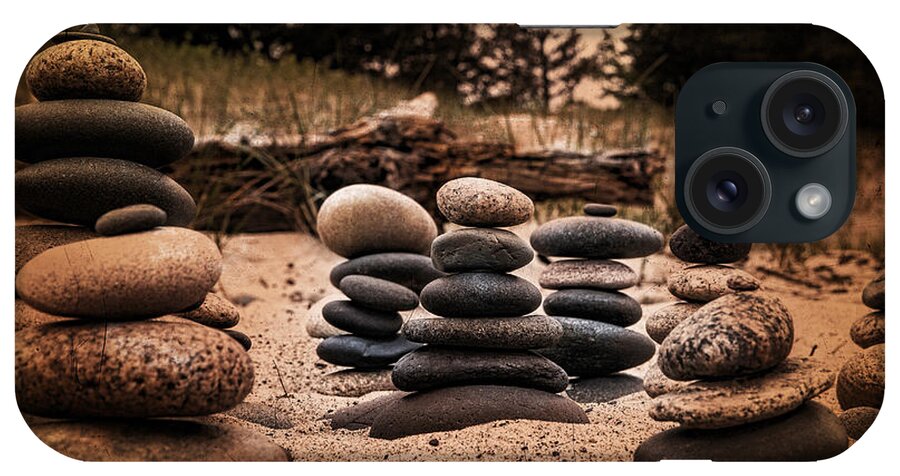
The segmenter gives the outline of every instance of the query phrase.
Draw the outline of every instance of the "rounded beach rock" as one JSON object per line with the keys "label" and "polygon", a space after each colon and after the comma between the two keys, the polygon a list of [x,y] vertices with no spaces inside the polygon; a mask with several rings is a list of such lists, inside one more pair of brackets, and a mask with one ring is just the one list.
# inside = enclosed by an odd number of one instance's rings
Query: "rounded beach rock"
{"label": "rounded beach rock", "polygon": [[251,390],[254,378],[252,361],[240,345],[220,331],[191,323],[144,321],[124,323],[60,323],[16,332],[15,385],[18,404],[23,412],[41,416],[66,418],[91,417],[119,417],[138,418],[205,415],[224,411],[240,403]]}
{"label": "rounded beach rock", "polygon": [[873,424],[879,413],[878,409],[870,407],[855,407],[842,412],[839,417],[847,432],[849,437],[858,440],[869,428]]}
{"label": "rounded beach rock", "polygon": [[325,338],[344,334],[346,333],[328,323],[322,315],[322,311],[325,305],[331,302],[346,299],[346,297],[339,293],[335,293],[323,297],[309,308],[306,315],[306,319],[305,328],[310,337],[317,338]]}
{"label": "rounded beach rock", "polygon": [[851,327],[850,332],[851,340],[859,346],[863,348],[867,348],[879,344],[885,343],[885,316],[883,311],[877,311],[869,314],[855,321]]}
{"label": "rounded beach rock", "polygon": [[359,306],[350,301],[341,300],[330,302],[323,307],[322,314],[326,321],[337,328],[350,333],[365,337],[391,337],[399,331],[403,323],[401,315],[395,311],[380,311]]}
{"label": "rounded beach rock", "polygon": [[740,291],[751,291],[759,288],[760,282],[753,276],[741,270],[727,266],[717,265],[699,265],[685,268],[670,275],[667,280],[667,287],[670,293],[679,298],[687,301],[702,302],[708,302],[725,295]]}
{"label": "rounded beach rock", "polygon": [[422,291],[420,298],[423,308],[436,315],[447,317],[513,317],[525,315],[537,309],[541,304],[541,291],[528,281],[512,275],[488,273],[462,273],[440,278],[428,284]]}
{"label": "rounded beach rock", "polygon": [[164,227],[146,232],[87,240],[52,248],[29,261],[16,276],[16,291],[28,304],[47,313],[91,319],[127,319],[158,316],[182,311],[202,301],[221,275],[221,255],[215,244],[203,234],[183,228]]}
{"label": "rounded beach rock", "polygon": [[81,40],[62,43],[48,48],[36,55],[30,63],[26,71],[26,81],[33,95],[40,101],[67,99],[113,99],[127,101],[139,101],[146,87],[147,78],[139,63],[124,50],[110,43],[92,40]]}
{"label": "rounded beach rock", "polygon": [[422,346],[412,342],[399,335],[392,338],[377,339],[348,335],[341,335],[327,338],[318,344],[316,351],[317,355],[324,361],[340,366],[362,368],[380,368],[389,366],[398,360],[404,355]]}
{"label": "rounded beach rock", "polygon": [[398,389],[406,391],[419,391],[448,386],[477,385],[503,385],[533,388],[554,393],[562,392],[568,385],[568,377],[563,369],[546,358],[534,352],[509,350],[479,350],[468,348],[460,348],[433,346],[426,346],[404,356],[395,364],[391,376],[393,383]]}
{"label": "rounded beach rock", "polygon": [[768,419],[791,411],[830,388],[834,380],[834,373],[819,362],[805,358],[801,359],[789,359],[771,371],[758,376],[707,382],[697,382],[657,397],[650,411],[650,416],[657,421],[676,421],[684,428],[715,429],[747,424]]}
{"label": "rounded beach rock", "polygon": [[363,275],[349,275],[340,280],[339,289],[356,304],[372,309],[384,311],[402,311],[415,309],[419,303],[416,293],[405,287],[387,280]]}
{"label": "rounded beach rock", "polygon": [[438,237],[432,244],[431,255],[435,268],[447,272],[482,271],[508,272],[523,267],[532,261],[534,254],[526,242],[513,233],[505,230],[490,228],[466,228],[448,232]]}
{"label": "rounded beach rock", "polygon": [[863,303],[870,308],[881,310],[885,309],[885,273],[883,272],[865,287],[862,294]]}
{"label": "rounded beach rock", "polygon": [[817,403],[810,402],[791,413],[753,424],[716,430],[703,430],[676,428],[654,435],[639,446],[634,455],[634,461],[687,460],[738,461],[815,461],[827,459],[842,453],[848,446],[847,434],[839,419],[827,408]]}
{"label": "rounded beach rock", "polygon": [[640,365],[653,357],[655,347],[652,341],[641,334],[618,326],[602,322],[575,318],[552,316],[563,326],[563,334],[556,346],[540,349],[539,352],[562,367],[570,376],[589,377],[603,376]]}
{"label": "rounded beach rock", "polygon": [[330,195],[320,207],[317,219],[317,230],[322,243],[335,253],[348,258],[383,252],[409,252],[427,255],[430,251],[431,243],[437,235],[437,227],[430,215],[413,199],[397,191],[381,186],[366,184],[356,184],[341,188]]}
{"label": "rounded beach rock", "polygon": [[603,291],[587,289],[565,289],[551,294],[546,297],[543,304],[544,311],[551,315],[571,317],[601,321],[624,327],[632,325],[640,320],[642,313],[641,305],[634,299],[626,294],[614,291]]}
{"label": "rounded beach rock", "polygon": [[434,268],[430,257],[419,254],[407,253],[387,253],[380,253],[363,256],[346,261],[335,266],[330,273],[330,283],[338,288],[341,280],[348,275],[364,275],[384,279],[402,285],[418,293],[430,282],[446,274]]}
{"label": "rounded beach rock", "polygon": [[604,217],[611,217],[617,215],[617,208],[611,205],[595,203],[588,203],[583,206],[583,211],[586,215]]}
{"label": "rounded beach rock", "polygon": [[588,418],[577,403],[562,396],[534,389],[506,386],[479,385],[444,388],[408,395],[387,406],[374,419],[368,436],[383,439],[394,439],[417,434],[457,430],[476,425],[501,420],[533,420],[566,423],[588,423]]}
{"label": "rounded beach rock", "polygon": [[142,231],[165,225],[167,221],[167,215],[165,211],[153,205],[145,204],[136,204],[106,212],[98,218],[94,227],[97,233],[107,236],[111,236]]}
{"label": "rounded beach rock", "polygon": [[427,318],[410,320],[404,324],[402,331],[406,338],[414,342],[452,346],[458,346],[501,349],[533,349],[555,345],[562,336],[562,326],[555,320],[547,316],[535,315],[526,317],[452,319],[444,318]]}
{"label": "rounded beach rock", "polygon": [[751,374],[772,368],[782,362],[790,353],[794,338],[793,320],[789,312],[778,298],[760,293],[738,293],[724,296],[702,307],[675,327],[659,347],[659,366],[668,377],[677,380],[730,377]]}
{"label": "rounded beach rock", "polygon": [[16,274],[29,261],[41,253],[54,247],[98,237],[96,233],[88,228],[68,225],[26,225],[15,227],[15,266]]}
{"label": "rounded beach rock", "polygon": [[842,409],[848,409],[861,406],[880,408],[884,397],[885,379],[885,344],[878,344],[861,351],[850,358],[843,366],[838,375],[836,386],[838,400]]}
{"label": "rounded beach rock", "polygon": [[649,315],[645,323],[645,329],[650,338],[656,342],[661,344],[664,340],[675,327],[703,306],[699,303],[678,302],[661,308]]}
{"label": "rounded beach rock", "polygon": [[546,223],[534,231],[531,236],[531,244],[535,251],[545,256],[574,257],[602,259],[633,258],[647,256],[661,250],[664,243],[663,235],[658,231],[646,225],[629,220],[588,216],[575,216],[556,219]]}
{"label": "rounded beach rock", "polygon": [[124,160],[96,158],[69,158],[46,161],[26,168],[15,173],[16,203],[24,210],[40,217],[62,222],[73,223],[93,228],[100,217],[108,212],[132,205],[141,204],[153,205],[164,211],[167,217],[166,225],[183,227],[190,224],[196,214],[196,205],[190,194],[175,181],[154,169]]}
{"label": "rounded beach rock", "polygon": [[15,107],[15,160],[31,163],[65,157],[102,157],[124,159],[152,167],[159,167],[183,158],[194,146],[194,135],[188,125],[175,114],[147,104],[123,101],[87,99],[74,99],[33,103]]}
{"label": "rounded beach rock", "polygon": [[438,208],[450,222],[464,226],[485,227],[504,227],[517,225],[528,221],[534,213],[534,205],[530,198],[516,189],[496,181],[473,177],[465,177],[452,180],[446,183],[437,191],[436,198]]}
{"label": "rounded beach rock", "polygon": [[617,290],[632,287],[638,283],[638,276],[631,268],[619,262],[606,260],[591,260],[571,259],[552,262],[544,269],[539,278],[539,282],[542,287],[550,289],[583,288],[606,290]]}
{"label": "rounded beach rock", "polygon": [[241,315],[236,306],[226,299],[214,293],[208,293],[198,308],[188,311],[174,314],[180,317],[191,320],[200,324],[215,328],[225,329],[233,327],[239,323]]}
{"label": "rounded beach rock", "polygon": [[709,240],[699,235],[687,225],[683,225],[670,236],[669,247],[673,254],[682,261],[705,264],[728,263],[736,262],[748,256],[751,249],[752,243],[720,243]]}

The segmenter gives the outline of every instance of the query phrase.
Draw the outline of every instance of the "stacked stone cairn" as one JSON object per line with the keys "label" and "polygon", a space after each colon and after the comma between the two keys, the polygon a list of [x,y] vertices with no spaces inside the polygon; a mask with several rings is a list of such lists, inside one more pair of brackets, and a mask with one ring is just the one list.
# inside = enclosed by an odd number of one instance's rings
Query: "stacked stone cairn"
{"label": "stacked stone cairn", "polygon": [[[630,267],[615,259],[640,258],[661,251],[664,241],[662,234],[647,225],[614,217],[616,209],[610,205],[588,204],[585,208],[585,215],[560,218],[547,222],[532,233],[531,242],[533,249],[544,256],[570,258],[551,262],[538,278],[542,287],[554,290],[543,302],[543,310],[563,325],[563,337],[556,345],[543,348],[539,352],[564,368],[569,375],[582,378],[606,377],[642,364],[652,358],[656,347],[645,335],[625,328],[638,322],[642,316],[642,307],[635,299],[620,291],[638,284],[639,277]],[[614,377],[605,379],[611,384]]]}
{"label": "stacked stone cairn", "polygon": [[321,308],[321,316],[340,334],[327,336],[317,347],[317,354],[324,361],[339,366],[367,370],[387,368],[403,356],[420,346],[399,334],[403,321],[400,312],[416,309],[419,304],[418,292],[428,283],[444,274],[434,269],[428,256],[432,240],[437,236],[437,227],[432,217],[414,199],[388,188],[364,183],[341,188],[329,196],[320,207],[317,220],[317,230],[322,243],[335,253],[349,259],[332,268],[330,280],[348,299],[328,299]]}
{"label": "stacked stone cairn", "polygon": [[705,239],[686,226],[677,230],[670,239],[670,249],[677,258],[690,263],[701,263],[673,274],[668,281],[669,292],[686,301],[663,309],[648,318],[648,333],[661,342],[656,366],[645,375],[645,387],[654,400],[649,414],[654,420],[677,422],[680,426],[653,436],[639,446],[634,455],[635,460],[696,459],[743,461],[804,461],[825,459],[844,451],[848,444],[847,435],[839,419],[824,406],[810,400],[831,387],[835,374],[809,358],[789,358],[794,340],[793,320],[788,310],[778,298],[760,291],[758,281],[747,273],[720,263],[739,261],[750,252],[749,245],[720,244]]}
{"label": "stacked stone cairn", "polygon": [[[238,405],[250,393],[254,379],[253,363],[241,343],[221,330],[236,325],[240,315],[230,303],[210,291],[221,276],[221,255],[213,240],[187,228],[197,211],[192,196],[177,183],[155,169],[184,157],[194,144],[193,132],[182,119],[167,111],[138,102],[147,84],[142,67],[111,39],[96,32],[81,30],[60,34],[31,61],[26,71],[27,84],[38,102],[15,108],[16,159],[29,165],[15,174],[17,207],[33,215],[59,224],[21,226],[16,228],[16,319],[15,386],[19,408],[27,415],[70,420],[34,424],[33,431],[53,448],[84,459],[287,459],[284,451],[263,437],[223,424],[168,420],[127,420],[148,418],[200,416],[222,412]],[[157,438],[135,444],[126,435],[143,430]],[[181,437],[182,445],[177,449],[158,446]],[[234,447],[241,440],[249,451]]]}
{"label": "stacked stone cairn", "polygon": [[862,349],[849,359],[843,366],[838,374],[836,387],[839,404],[844,411],[839,416],[851,438],[859,439],[871,425],[878,415],[884,397],[885,377],[885,274],[883,273],[865,287],[862,294],[862,302],[874,311],[858,319],[852,326],[850,332],[851,340]]}
{"label": "stacked stone cairn", "polygon": [[587,424],[586,414],[574,401],[556,394],[568,387],[568,377],[564,369],[532,350],[554,345],[564,331],[556,321],[546,316],[528,315],[540,306],[541,296],[539,289],[525,279],[509,274],[533,261],[533,253],[526,242],[510,231],[501,229],[530,221],[534,203],[520,191],[491,180],[468,177],[449,181],[437,191],[437,207],[451,223],[465,227],[448,232],[434,240],[430,255],[436,268],[451,274],[432,281],[420,292],[423,308],[440,317],[409,320],[402,329],[408,340],[427,344],[405,356],[393,367],[392,380],[398,389],[414,393],[394,401],[378,413],[371,426],[370,437],[393,439],[409,435],[454,430],[498,420],[525,419]]}

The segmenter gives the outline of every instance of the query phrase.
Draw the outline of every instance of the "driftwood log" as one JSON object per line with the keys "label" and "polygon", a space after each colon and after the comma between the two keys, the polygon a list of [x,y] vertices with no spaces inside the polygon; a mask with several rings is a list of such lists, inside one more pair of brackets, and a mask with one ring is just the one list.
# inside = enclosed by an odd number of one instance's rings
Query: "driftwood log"
{"label": "driftwood log", "polygon": [[463,176],[477,176],[501,181],[524,192],[537,201],[560,197],[573,197],[614,204],[653,204],[652,180],[663,170],[665,160],[652,150],[612,151],[597,155],[550,151],[520,154],[510,144],[462,141],[440,121],[424,115],[378,114],[332,132],[319,140],[291,145],[269,145],[258,147],[214,141],[199,143],[187,159],[175,163],[170,173],[198,199],[200,213],[195,225],[199,228],[233,231],[315,230],[316,208],[328,194],[346,185],[357,183],[379,184],[409,195],[420,203],[440,222],[434,199],[436,190],[446,181]]}

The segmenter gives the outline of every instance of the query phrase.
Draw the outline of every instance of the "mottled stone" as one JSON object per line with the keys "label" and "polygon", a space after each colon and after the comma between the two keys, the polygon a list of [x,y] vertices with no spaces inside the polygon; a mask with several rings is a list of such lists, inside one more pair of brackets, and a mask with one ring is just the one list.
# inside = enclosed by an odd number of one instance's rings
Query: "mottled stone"
{"label": "mottled stone", "polygon": [[347,335],[341,335],[328,338],[319,343],[316,349],[317,356],[325,361],[340,366],[360,368],[380,368],[389,366],[398,360],[404,355],[420,347],[421,344],[413,343],[398,335],[392,338],[378,339]]}
{"label": "mottled stone", "polygon": [[534,352],[510,350],[491,350],[435,346],[429,345],[416,350],[406,355],[395,364],[392,374],[392,381],[398,389],[406,391],[420,391],[449,386],[476,385],[503,385],[533,388],[554,393],[564,391],[568,384],[568,377],[563,369],[546,358]]}
{"label": "mottled stone", "polygon": [[867,306],[874,309],[883,310],[885,309],[885,273],[883,272],[865,287],[862,294],[863,303]]}
{"label": "mottled stone", "polygon": [[580,378],[571,382],[566,394],[575,401],[581,404],[610,402],[629,395],[642,391],[643,385],[641,378],[625,374],[614,374],[606,377],[586,378]]}
{"label": "mottled stone", "polygon": [[413,199],[397,191],[381,186],[366,184],[356,184],[341,188],[333,193],[322,203],[317,216],[317,230],[322,243],[335,253],[348,258],[384,252],[410,252],[428,255],[431,243],[437,235],[436,224],[427,211]]}
{"label": "mottled stone", "polygon": [[752,243],[720,243],[709,240],[701,236],[686,225],[682,225],[671,236],[669,242],[669,248],[676,257],[686,262],[707,264],[730,263],[738,261],[747,257],[752,247]]}
{"label": "mottled stone", "polygon": [[327,303],[322,310],[322,315],[328,323],[344,331],[364,337],[381,338],[391,337],[399,331],[403,323],[402,317],[395,311],[381,311],[360,306],[350,301],[340,300]]}
{"label": "mottled stone", "polygon": [[709,378],[732,377],[751,374],[772,368],[782,362],[790,353],[794,338],[793,320],[787,309],[777,297],[760,293],[739,293],[724,296],[705,305],[675,327],[659,347],[659,364],[662,371],[669,377],[676,380],[687,380]]}
{"label": "mottled stone", "polygon": [[410,394],[387,406],[376,416],[372,424],[369,437],[385,439],[395,439],[411,435],[444,431],[451,431],[499,420],[531,420],[588,424],[587,416],[577,403],[562,396],[534,389],[506,386],[479,385],[474,386],[451,387]]}
{"label": "mottled stone", "polygon": [[148,420],[116,420],[62,421],[37,424],[31,427],[35,435],[49,447],[66,456],[83,461],[132,461],[136,462],[159,461],[289,461],[287,452],[261,433],[245,429],[236,424],[224,422],[204,422],[181,419],[176,420],[152,419]]}
{"label": "mottled stone", "polygon": [[661,308],[649,315],[645,323],[645,329],[650,338],[660,345],[663,341],[676,326],[703,306],[699,303],[678,302]]}
{"label": "mottled stone", "polygon": [[683,300],[697,302],[708,302],[722,296],[740,291],[750,291],[758,289],[760,285],[759,281],[751,275],[741,270],[727,266],[719,265],[700,265],[687,267],[670,275],[667,280],[667,286],[670,293]]}
{"label": "mottled stone", "polygon": [[641,305],[630,296],[616,291],[603,291],[587,289],[565,289],[551,294],[544,299],[543,308],[546,313],[553,315],[571,317],[601,321],[624,327],[632,325],[640,320],[642,313]]}
{"label": "mottled stone", "polygon": [[245,351],[249,351],[252,347],[252,341],[249,336],[242,332],[231,329],[227,329],[223,331],[223,332],[230,337],[240,344]]}
{"label": "mottled stone", "polygon": [[856,407],[847,410],[838,415],[847,432],[848,436],[856,440],[860,439],[869,428],[873,424],[879,413],[878,409],[870,407]]}
{"label": "mottled stone", "polygon": [[32,163],[58,158],[79,157],[101,157],[128,160],[155,168],[171,163],[184,157],[194,145],[194,135],[187,123],[173,113],[147,104],[123,101],[92,99],[74,99],[33,103],[15,107],[15,160]]}
{"label": "mottled stone", "polygon": [[71,243],[98,237],[92,230],[83,227],[64,225],[25,225],[15,227],[15,268],[16,274],[30,260],[41,253],[51,248]]}
{"label": "mottled stone", "polygon": [[850,330],[850,336],[852,341],[862,348],[867,348],[879,344],[885,343],[885,316],[883,311],[877,311],[869,314],[855,321]]}
{"label": "mottled stone", "polygon": [[828,459],[841,453],[848,448],[847,435],[839,419],[827,408],[817,403],[809,402],[793,412],[761,422],[735,427],[716,430],[702,430],[679,428],[668,430],[653,436],[639,445],[634,455],[634,461],[687,460],[738,461],[814,461]]}
{"label": "mottled stone", "polygon": [[533,284],[521,278],[512,275],[488,273],[462,273],[440,278],[429,283],[422,291],[420,298],[423,308],[436,315],[447,317],[512,317],[526,315],[541,306],[541,293]]}
{"label": "mottled stone", "polygon": [[525,317],[452,319],[448,318],[430,318],[409,320],[403,327],[402,332],[410,341],[432,344],[455,346],[502,349],[533,349],[555,345],[562,335],[562,327],[557,321],[547,316],[534,315]]}
{"label": "mottled stone", "polygon": [[638,282],[638,275],[626,265],[619,262],[606,260],[590,260],[572,259],[557,261],[549,264],[540,275],[539,282],[542,287],[551,289],[584,288],[604,290],[617,290],[635,286]]}
{"label": "mottled stone", "polygon": [[339,286],[341,280],[348,275],[364,275],[384,279],[404,286],[418,293],[430,282],[446,274],[434,268],[430,258],[421,254],[405,253],[379,253],[359,257],[344,262],[334,267],[330,274],[330,281],[335,287]]}
{"label": "mottled stone", "polygon": [[137,204],[109,211],[100,216],[93,227],[100,235],[111,236],[148,230],[163,225],[167,222],[167,215],[165,211],[153,205],[145,204]]}
{"label": "mottled stone", "polygon": [[41,416],[65,418],[96,417],[117,417],[138,418],[205,415],[224,411],[237,405],[251,390],[254,378],[253,363],[239,344],[220,331],[191,323],[144,321],[123,323],[60,323],[16,332],[15,359],[15,385],[18,404],[23,412]]}
{"label": "mottled stone", "polygon": [[326,338],[334,336],[341,335],[345,333],[327,322],[322,315],[322,311],[325,305],[331,302],[346,299],[341,293],[335,293],[324,297],[311,306],[307,312],[305,327],[307,333],[314,338]]}
{"label": "mottled stone", "polygon": [[629,220],[589,216],[575,216],[556,219],[546,223],[533,232],[531,236],[531,244],[535,251],[546,256],[574,257],[598,259],[636,258],[650,255],[661,250],[664,243],[663,235],[658,231],[646,225]]}
{"label": "mottled stone", "polygon": [[240,312],[237,307],[225,298],[213,293],[209,293],[205,297],[200,305],[196,308],[186,312],[175,313],[176,315],[210,327],[225,329],[236,326],[239,322],[241,317]]}
{"label": "mottled stone", "polygon": [[436,195],[437,206],[441,212],[450,222],[465,226],[486,227],[503,227],[517,225],[528,221],[534,213],[534,206],[530,198],[516,189],[495,181],[473,177],[465,177],[452,180],[444,184],[438,191]]}
{"label": "mottled stone", "polygon": [[27,83],[33,95],[40,101],[67,99],[113,99],[127,101],[139,101],[147,85],[146,75],[138,62],[125,51],[113,44],[94,40],[79,40],[62,43],[48,48],[37,54],[30,62],[25,73]]}
{"label": "mottled stone", "polygon": [[288,416],[277,408],[268,404],[256,402],[242,402],[225,413],[239,419],[274,429],[291,429],[294,425]]}
{"label": "mottled stone", "polygon": [[464,228],[440,235],[432,244],[431,255],[435,268],[447,272],[485,271],[508,272],[523,267],[532,261],[534,254],[526,242],[513,233],[505,230],[490,228]]}
{"label": "mottled stone", "polygon": [[614,217],[617,213],[617,208],[611,205],[595,203],[588,203],[583,206],[583,211],[586,215],[602,217]]}
{"label": "mottled stone", "polygon": [[417,294],[408,288],[390,281],[365,275],[349,275],[340,280],[339,289],[357,305],[381,311],[399,311],[416,309],[419,303]]}
{"label": "mottled stone", "polygon": [[659,367],[655,360],[647,369],[644,375],[643,380],[644,391],[652,398],[672,392],[682,388],[690,384],[690,382],[672,380],[665,375]]}
{"label": "mottled stone", "polygon": [[790,412],[831,387],[834,380],[834,372],[813,360],[804,358],[788,360],[769,372],[761,375],[736,379],[694,383],[660,396],[655,401],[649,412],[652,418],[659,421],[676,421],[684,428],[715,429],[736,426],[761,421]]}
{"label": "mottled stone", "polygon": [[196,205],[190,194],[174,180],[151,168],[125,160],[94,158],[67,158],[47,161],[23,169],[15,174],[16,202],[22,209],[37,216],[61,222],[77,224],[93,228],[100,217],[108,212],[135,204],[151,204],[166,212],[166,225],[183,227],[189,225],[196,214]]}
{"label": "mottled stone", "polygon": [[162,227],[146,232],[87,240],[52,248],[27,263],[16,277],[16,290],[19,296],[36,309],[52,314],[90,319],[127,319],[152,317],[179,312],[202,301],[219,278],[221,271],[221,255],[215,244],[203,234],[183,228]]}
{"label": "mottled stone", "polygon": [[867,407],[880,408],[884,397],[885,379],[885,344],[877,344],[861,351],[854,355],[844,364],[839,373],[836,386],[837,395],[841,408],[845,410],[856,407]]}
{"label": "mottled stone", "polygon": [[557,345],[539,350],[539,352],[559,365],[571,376],[588,377],[604,376],[637,366],[650,359],[654,355],[655,346],[648,338],[634,331],[603,322],[573,318],[552,316],[563,326],[563,335]]}

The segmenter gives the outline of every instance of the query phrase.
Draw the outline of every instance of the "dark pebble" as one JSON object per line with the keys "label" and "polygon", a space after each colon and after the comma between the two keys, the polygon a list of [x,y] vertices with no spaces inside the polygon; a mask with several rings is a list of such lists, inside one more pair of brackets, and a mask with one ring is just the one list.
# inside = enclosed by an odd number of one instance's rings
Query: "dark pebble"
{"label": "dark pebble", "polygon": [[614,217],[617,213],[617,208],[611,205],[595,203],[589,203],[584,205],[583,211],[586,215],[602,217]]}
{"label": "dark pebble", "polygon": [[431,313],[446,317],[512,317],[526,315],[541,306],[541,294],[538,288],[526,280],[512,275],[488,273],[462,273],[437,279],[426,286],[420,296],[422,306]]}
{"label": "dark pebble", "polygon": [[653,342],[642,334],[614,325],[602,322],[575,318],[552,316],[563,325],[563,336],[556,346],[540,349],[539,352],[561,366],[570,376],[589,377],[605,376],[637,366],[647,361],[653,356],[655,349]]}
{"label": "dark pebble", "polygon": [[744,258],[749,254],[752,245],[748,243],[720,243],[709,240],[701,236],[686,225],[683,225],[670,236],[669,245],[670,249],[675,256],[684,261],[692,263],[714,264],[719,263],[730,263],[738,261]]}
{"label": "dark pebble", "polygon": [[419,303],[417,294],[408,288],[390,281],[365,275],[349,275],[340,280],[339,289],[357,305],[381,311],[402,311],[415,309]]}
{"label": "dark pebble", "polygon": [[640,320],[642,313],[641,305],[628,295],[614,291],[604,291],[585,289],[568,289],[555,292],[546,297],[543,304],[544,312],[553,315],[571,317],[600,321],[624,327],[632,325]]}
{"label": "dark pebble", "polygon": [[384,279],[404,286],[418,293],[430,282],[447,274],[434,268],[431,258],[419,254],[409,253],[391,252],[363,256],[346,261],[334,267],[330,274],[330,283],[338,288],[341,280],[348,275],[364,275]]}
{"label": "dark pebble", "polygon": [[664,243],[663,235],[658,231],[646,225],[632,221],[620,219],[589,216],[578,216],[556,219],[544,224],[532,233],[531,238],[532,247],[536,252],[546,256],[573,257],[600,259],[633,258],[646,256],[660,251]]}
{"label": "dark pebble", "polygon": [[498,318],[469,318],[465,319],[445,318],[412,319],[403,325],[403,334],[410,340],[422,343],[498,349],[532,349],[556,345],[562,334],[562,327],[557,321],[547,316],[533,315],[534,316]]}
{"label": "dark pebble", "polygon": [[390,337],[399,331],[403,323],[401,315],[395,311],[381,311],[363,307],[350,301],[341,300],[327,303],[322,310],[322,314],[325,320],[330,324],[341,330],[364,337]]}
{"label": "dark pebble", "polygon": [[410,342],[401,336],[385,339],[377,339],[348,335],[328,337],[318,345],[316,351],[318,356],[327,362],[340,366],[362,368],[381,368],[389,366],[398,360],[404,355],[420,347],[421,344]]}
{"label": "dark pebble", "polygon": [[508,272],[523,267],[532,261],[534,255],[527,243],[512,232],[491,228],[465,228],[443,234],[433,241],[431,254],[434,265],[437,269],[447,272],[485,271]]}

